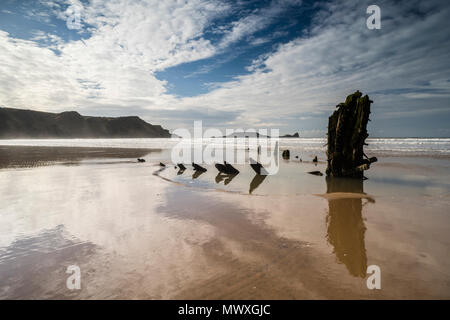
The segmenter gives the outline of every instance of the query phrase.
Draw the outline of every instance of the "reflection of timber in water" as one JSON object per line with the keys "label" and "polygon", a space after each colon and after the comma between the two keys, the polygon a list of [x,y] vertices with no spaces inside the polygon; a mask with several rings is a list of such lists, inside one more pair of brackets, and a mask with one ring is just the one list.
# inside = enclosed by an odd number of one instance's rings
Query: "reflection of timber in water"
{"label": "reflection of timber in water", "polygon": [[[329,212],[327,218],[327,241],[334,247],[334,251],[338,260],[345,264],[350,274],[354,276],[366,277],[367,261],[364,236],[366,228],[362,218],[362,198],[340,198],[338,199],[329,199]],[[341,192],[352,193],[363,193],[363,180],[327,177],[327,193]]]}
{"label": "reflection of timber in water", "polygon": [[256,174],[254,178],[252,180],[250,184],[249,193],[250,194],[264,181],[267,176],[265,175]]}
{"label": "reflection of timber in water", "polygon": [[215,178],[215,182],[218,184],[223,181],[224,181],[224,185],[228,185],[234,178],[237,174],[226,174],[219,172]]}
{"label": "reflection of timber in water", "polygon": [[192,176],[192,179],[196,179],[206,171],[202,171],[198,170],[196,172],[195,170]]}

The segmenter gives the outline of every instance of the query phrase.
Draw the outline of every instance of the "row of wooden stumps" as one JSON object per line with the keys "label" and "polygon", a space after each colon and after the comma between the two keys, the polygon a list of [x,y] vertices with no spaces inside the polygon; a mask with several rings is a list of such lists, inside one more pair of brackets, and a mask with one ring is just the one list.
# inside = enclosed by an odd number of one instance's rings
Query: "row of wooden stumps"
{"label": "row of wooden stumps", "polygon": [[[367,157],[363,150],[366,139],[369,135],[367,131],[367,126],[369,119],[371,101],[367,95],[363,96],[359,90],[348,96],[344,103],[339,103],[336,107],[337,109],[329,118],[327,141],[327,164],[326,175],[332,177],[340,177],[363,178],[363,172],[369,169],[371,164],[377,161],[376,157]],[[228,163],[224,162],[224,164],[215,164],[220,173],[229,174],[239,174],[238,170]],[[251,165],[257,174],[261,174],[262,166],[254,160]],[[194,171],[205,172],[206,169],[197,164],[193,163]],[[290,155],[290,150],[284,150],[281,156],[285,159],[289,159]],[[179,170],[183,171],[187,168],[182,164],[178,164]],[[139,162],[144,162],[144,159],[138,159]],[[316,156],[312,162],[317,162]]]}
{"label": "row of wooden stumps", "polygon": [[[224,161],[223,164],[218,163],[214,165],[219,172],[215,179],[217,184],[223,181],[225,185],[229,184],[234,178],[234,177],[240,173],[238,169],[235,168],[230,164]],[[250,158],[250,165],[256,173],[255,177],[251,180],[249,191],[250,194],[264,181],[267,176],[267,172],[261,164],[254,160]],[[194,179],[201,175],[203,173],[207,171],[207,169],[195,163],[192,163],[192,167],[195,172],[193,176]],[[186,166],[180,162],[174,167],[179,169],[178,175],[182,174],[186,170]],[[166,165],[160,162],[160,166],[165,167]]]}
{"label": "row of wooden stumps", "polygon": [[[353,193],[364,194],[363,183],[363,171],[369,169],[372,163],[378,160],[374,157],[370,158],[366,156],[363,150],[367,136],[367,126],[369,119],[371,101],[367,95],[363,96],[358,90],[354,94],[348,96],[345,102],[337,105],[337,110],[329,117],[327,149],[327,166],[326,173],[327,193]],[[346,266],[347,270],[352,276],[365,278],[367,269],[367,256],[365,244],[365,234],[366,228],[362,214],[363,202],[362,198],[356,197],[341,197],[328,199],[329,209],[326,220],[327,224],[327,241],[333,246],[337,259]],[[267,177],[260,174],[263,169],[261,165],[253,162],[252,167],[257,173],[250,186],[250,193]],[[227,163],[216,165],[220,175],[227,167]],[[290,158],[290,150],[284,150],[282,156],[285,160]],[[198,165],[193,164],[194,170],[202,170]],[[371,202],[375,201],[369,197],[366,197]],[[316,157],[312,162],[318,162]],[[354,179],[340,179],[345,177]]]}
{"label": "row of wooden stumps", "polygon": [[[239,171],[230,164],[226,162],[225,161],[223,165],[219,163],[215,164],[216,169],[221,173],[234,175],[239,174]],[[194,171],[205,172],[207,171],[207,169],[195,163],[191,163]],[[178,163],[175,167],[182,171],[186,170],[186,166],[182,163]],[[164,166],[166,165],[160,162],[160,166],[166,167]]]}

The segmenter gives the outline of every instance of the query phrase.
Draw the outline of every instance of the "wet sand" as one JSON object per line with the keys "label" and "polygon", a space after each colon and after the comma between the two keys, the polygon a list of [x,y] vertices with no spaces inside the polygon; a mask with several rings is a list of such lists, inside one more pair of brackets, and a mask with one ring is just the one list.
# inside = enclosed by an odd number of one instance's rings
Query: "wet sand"
{"label": "wet sand", "polygon": [[[450,203],[450,161],[446,159],[383,157],[367,174],[369,180],[357,182],[345,179],[332,179],[306,174],[312,169],[324,172],[325,163],[318,164],[281,161],[280,173],[258,180],[249,168],[242,167],[239,176],[218,178],[215,169],[208,166],[206,174],[195,177],[190,167],[180,175],[171,165],[162,170],[153,159],[160,157],[160,151],[137,149],[77,150],[68,148],[0,147],[0,298],[5,299],[282,299],[361,299],[450,298],[450,217],[448,210]],[[81,268],[81,290],[68,291],[66,269],[71,264]],[[381,270],[381,290],[369,290],[366,285],[368,265],[378,265]],[[137,156],[147,158],[147,163],[136,163]]]}
{"label": "wet sand", "polygon": [[4,168],[19,167],[31,167],[57,164],[62,163],[66,164],[75,163],[85,159],[126,159],[135,158],[142,157],[150,153],[153,150],[137,148],[99,148],[77,147],[56,147],[34,146],[0,146],[0,169]]}

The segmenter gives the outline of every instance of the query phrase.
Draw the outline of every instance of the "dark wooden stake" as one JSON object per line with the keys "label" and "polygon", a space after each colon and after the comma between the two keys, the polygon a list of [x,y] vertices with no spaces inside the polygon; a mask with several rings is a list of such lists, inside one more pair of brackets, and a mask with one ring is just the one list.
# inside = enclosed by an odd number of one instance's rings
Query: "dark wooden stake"
{"label": "dark wooden stake", "polygon": [[357,91],[347,97],[345,103],[341,103],[336,106],[337,110],[329,117],[328,132],[328,148],[327,152],[328,164],[326,172],[327,176],[338,177],[344,177],[363,178],[363,171],[370,168],[370,164],[377,161],[375,157],[368,159],[363,152],[363,146],[366,145],[365,140],[369,135],[367,131],[367,124],[369,120],[371,101],[367,95],[363,96],[361,92]]}

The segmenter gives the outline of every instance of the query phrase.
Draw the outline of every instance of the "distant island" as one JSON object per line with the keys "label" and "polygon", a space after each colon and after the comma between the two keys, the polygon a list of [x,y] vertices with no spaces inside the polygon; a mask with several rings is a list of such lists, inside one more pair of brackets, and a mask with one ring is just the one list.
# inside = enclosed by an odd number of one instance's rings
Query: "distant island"
{"label": "distant island", "polygon": [[227,136],[222,136],[222,138],[269,138],[270,136],[262,134],[261,134],[258,132],[252,132],[254,131],[246,132],[238,131],[233,133],[232,133]]}
{"label": "distant island", "polygon": [[[259,134],[258,132],[243,132],[239,131],[228,135],[229,136],[222,136],[222,138],[270,138],[270,136],[268,135]],[[292,135],[288,134],[279,137],[282,138],[299,138],[299,133],[297,132]]]}
{"label": "distant island", "polygon": [[297,132],[292,135],[287,134],[279,137],[282,138],[299,138],[299,133]]}
{"label": "distant island", "polygon": [[0,110],[0,138],[6,139],[9,138],[167,138],[171,137],[170,132],[159,125],[153,125],[146,122],[137,116],[115,117],[100,117],[82,116],[78,112],[72,111],[57,113],[52,113],[1,107]]}

